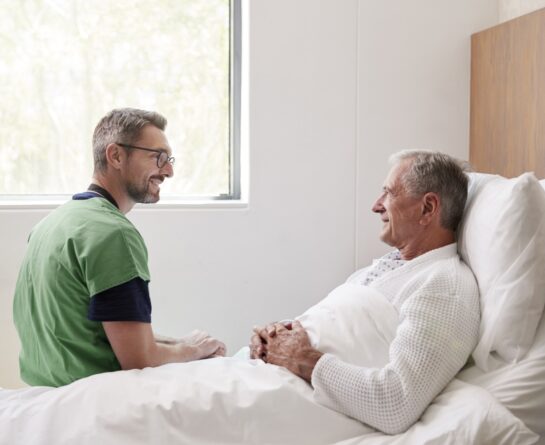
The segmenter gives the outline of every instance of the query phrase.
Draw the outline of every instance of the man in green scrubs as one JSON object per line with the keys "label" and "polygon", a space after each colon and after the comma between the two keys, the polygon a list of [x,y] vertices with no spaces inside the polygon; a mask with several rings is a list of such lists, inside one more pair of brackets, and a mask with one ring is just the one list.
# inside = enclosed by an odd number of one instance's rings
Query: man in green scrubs
{"label": "man in green scrubs", "polygon": [[150,279],[147,249],[139,232],[125,216],[136,203],[155,203],[160,199],[160,183],[173,175],[174,159],[164,131],[167,119],[154,112],[128,108],[111,110],[98,124],[93,135],[94,171],[92,182],[87,191],[74,195],[72,200],[53,211],[32,230],[16,286],[13,311],[15,323],[21,342],[20,367],[22,379],[30,385],[62,386],[83,377],[102,372],[148,367],[173,362],[182,362],[225,354],[225,345],[199,330],[180,340],[163,341],[154,335],[151,325],[151,305],[148,288]]}

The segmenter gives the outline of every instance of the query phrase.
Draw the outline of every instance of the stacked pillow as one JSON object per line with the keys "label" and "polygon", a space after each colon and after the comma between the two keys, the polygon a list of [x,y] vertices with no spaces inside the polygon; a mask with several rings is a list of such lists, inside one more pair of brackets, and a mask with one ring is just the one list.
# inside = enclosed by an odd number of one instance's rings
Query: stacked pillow
{"label": "stacked pillow", "polygon": [[533,342],[539,321],[545,305],[545,191],[532,173],[526,173],[516,178],[508,179],[495,175],[470,173],[469,195],[463,220],[458,232],[458,247],[461,257],[472,269],[477,279],[481,296],[481,321],[480,338],[473,355],[476,364],[484,371],[495,369],[505,364],[519,361],[528,351]]}

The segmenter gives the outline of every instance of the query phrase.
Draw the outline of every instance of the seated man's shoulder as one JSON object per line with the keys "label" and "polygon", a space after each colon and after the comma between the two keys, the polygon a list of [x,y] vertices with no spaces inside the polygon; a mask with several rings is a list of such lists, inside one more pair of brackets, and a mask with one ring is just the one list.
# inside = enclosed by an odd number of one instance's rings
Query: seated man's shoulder
{"label": "seated man's shoulder", "polygon": [[92,235],[96,234],[115,237],[125,233],[138,233],[137,229],[127,217],[118,211],[109,207],[104,206],[98,209],[83,209],[79,212],[73,212],[69,215],[74,219],[70,222],[81,231],[90,233]]}
{"label": "seated man's shoulder", "polygon": [[65,237],[70,240],[69,244],[73,245],[76,250],[84,257],[97,255],[101,256],[108,255],[112,252],[137,252],[146,250],[145,244],[141,235],[134,225],[125,217],[121,214],[117,215],[113,211],[111,215],[106,215],[94,214],[87,218],[79,221],[69,227],[65,227]]}

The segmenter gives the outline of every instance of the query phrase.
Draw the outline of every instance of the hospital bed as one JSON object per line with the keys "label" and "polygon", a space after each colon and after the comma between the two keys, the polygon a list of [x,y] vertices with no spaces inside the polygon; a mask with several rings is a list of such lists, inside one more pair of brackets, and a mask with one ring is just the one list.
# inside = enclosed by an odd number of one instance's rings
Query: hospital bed
{"label": "hospital bed", "polygon": [[[400,435],[385,435],[315,402],[311,386],[282,368],[260,362],[233,357],[95,375],[57,389],[42,387],[0,391],[0,444],[145,444],[149,443],[212,444],[442,444],[545,444],[545,255],[545,183],[528,171],[545,176],[545,124],[545,89],[539,80],[545,79],[545,9],[477,34],[472,39],[471,160],[480,173],[471,173],[469,197],[458,240],[459,252],[477,276],[481,294],[481,330],[478,344],[468,364],[427,409],[417,423]],[[369,348],[369,336],[385,338],[392,333],[375,331],[385,316],[374,304],[362,304],[357,294],[344,294],[340,287],[301,317],[314,342],[323,350],[374,364],[385,358],[378,340],[375,348]],[[503,77],[506,73],[524,81],[524,87]],[[516,56],[518,42],[524,46],[524,57]],[[347,304],[331,304],[340,299]]]}

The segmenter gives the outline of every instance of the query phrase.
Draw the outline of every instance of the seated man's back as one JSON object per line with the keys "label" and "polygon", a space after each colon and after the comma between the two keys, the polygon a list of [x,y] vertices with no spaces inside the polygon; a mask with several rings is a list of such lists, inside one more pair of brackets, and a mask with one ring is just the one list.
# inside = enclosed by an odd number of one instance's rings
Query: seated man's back
{"label": "seated man's back", "polygon": [[[141,236],[129,220],[105,199],[94,199],[74,200],[55,210],[37,225],[30,236],[27,252],[19,275],[14,302],[14,318],[21,340],[20,368],[23,380],[32,385],[60,386],[86,376],[102,372],[119,370],[120,366],[99,320],[94,320],[90,309],[91,297],[137,277],[148,282],[147,251]],[[139,314],[135,312],[134,319],[139,321]]]}

